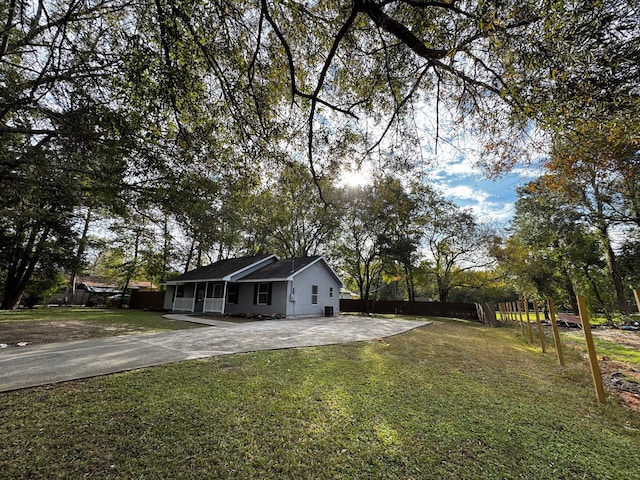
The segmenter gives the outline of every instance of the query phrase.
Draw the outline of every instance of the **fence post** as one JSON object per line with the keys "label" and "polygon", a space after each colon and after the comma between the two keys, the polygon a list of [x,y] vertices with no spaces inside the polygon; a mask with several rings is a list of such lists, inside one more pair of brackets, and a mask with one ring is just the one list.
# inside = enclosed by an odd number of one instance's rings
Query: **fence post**
{"label": "fence post", "polygon": [[564,359],[561,341],[558,327],[556,319],[555,310],[553,302],[550,298],[547,299],[550,317],[552,324],[554,336],[558,359],[559,365],[564,368]]}
{"label": "fence post", "polygon": [[542,324],[540,318],[540,314],[538,306],[537,300],[534,300],[533,302],[537,325],[538,330],[538,334],[542,352],[546,353],[544,338],[544,333],[542,329]]}
{"label": "fence post", "polygon": [[523,319],[522,310],[523,310],[522,299],[519,299],[517,303],[517,308],[523,337],[526,335],[525,330]]}
{"label": "fence post", "polygon": [[589,359],[594,385],[599,403],[605,403],[605,394],[603,384],[591,331],[585,297],[581,295],[577,295],[579,310],[584,334],[587,345]]}
{"label": "fence post", "polygon": [[530,343],[534,343],[533,336],[533,332],[530,320],[530,317],[529,304],[528,300],[525,300],[526,306],[526,312],[527,324],[529,335],[529,339]]}

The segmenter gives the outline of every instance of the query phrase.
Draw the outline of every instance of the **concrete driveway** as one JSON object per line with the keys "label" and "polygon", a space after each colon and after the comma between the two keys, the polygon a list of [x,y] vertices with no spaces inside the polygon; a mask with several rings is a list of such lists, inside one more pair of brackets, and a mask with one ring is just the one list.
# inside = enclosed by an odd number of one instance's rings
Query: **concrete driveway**
{"label": "concrete driveway", "polygon": [[180,315],[168,315],[169,318],[197,321],[209,325],[202,328],[152,334],[134,335],[4,349],[0,350],[0,392],[125,371],[140,368],[188,360],[243,352],[348,343],[396,335],[429,323],[429,322],[346,316],[342,317],[285,319],[242,323],[236,323],[205,319],[200,320]]}

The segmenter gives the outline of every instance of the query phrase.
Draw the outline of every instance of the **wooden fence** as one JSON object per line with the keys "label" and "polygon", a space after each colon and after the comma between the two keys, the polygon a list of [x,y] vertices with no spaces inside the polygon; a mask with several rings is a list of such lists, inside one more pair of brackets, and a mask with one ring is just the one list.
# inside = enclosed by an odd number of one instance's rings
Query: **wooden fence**
{"label": "wooden fence", "polygon": [[398,301],[370,301],[364,302],[360,300],[340,299],[340,312],[360,312],[386,314],[397,314],[448,317],[473,320],[479,321],[478,310],[476,304],[471,303],[449,302],[420,302]]}
{"label": "wooden fence", "polygon": [[129,308],[133,309],[150,310],[158,311],[163,310],[164,297],[165,293],[163,292],[142,292],[133,290],[129,303]]}

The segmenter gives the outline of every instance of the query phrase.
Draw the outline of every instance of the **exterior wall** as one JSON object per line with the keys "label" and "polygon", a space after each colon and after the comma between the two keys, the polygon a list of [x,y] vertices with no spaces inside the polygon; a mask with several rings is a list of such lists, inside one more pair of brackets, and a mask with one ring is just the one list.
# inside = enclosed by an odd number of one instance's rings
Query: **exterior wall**
{"label": "exterior wall", "polygon": [[287,282],[272,282],[272,294],[271,305],[261,305],[253,304],[254,288],[255,283],[239,283],[239,296],[237,304],[232,304],[226,303],[225,308],[225,313],[230,315],[241,314],[286,315],[286,304]]}
{"label": "exterior wall", "polygon": [[[312,265],[295,276],[293,281],[289,284],[289,295],[287,295],[287,316],[302,315],[313,315],[324,316],[325,312],[325,307],[332,307],[335,316],[339,313],[339,294],[341,286],[340,282],[328,271],[324,264],[320,261]],[[316,306],[312,304],[312,285],[318,285],[318,301]],[[295,302],[291,302],[291,296],[292,292],[295,298]],[[333,296],[330,298],[330,288],[333,288]]]}
{"label": "exterior wall", "polygon": [[166,310],[172,310],[173,308],[173,300],[176,286],[172,285],[167,285],[164,298],[163,307]]}

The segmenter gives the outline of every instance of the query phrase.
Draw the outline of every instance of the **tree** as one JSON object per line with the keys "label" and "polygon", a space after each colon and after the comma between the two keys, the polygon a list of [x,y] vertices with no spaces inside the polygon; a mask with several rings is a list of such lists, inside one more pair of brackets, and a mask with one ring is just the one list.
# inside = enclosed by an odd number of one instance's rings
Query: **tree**
{"label": "tree", "polygon": [[336,252],[341,268],[356,285],[360,296],[362,313],[367,311],[366,306],[375,286],[379,281],[383,268],[379,240],[380,236],[383,231],[383,223],[374,207],[376,192],[375,188],[350,187],[346,189],[341,211],[343,228]]}
{"label": "tree", "polygon": [[486,227],[478,225],[470,212],[461,209],[451,202],[438,196],[434,196],[426,206],[422,216],[424,239],[427,248],[430,254],[431,268],[432,273],[436,280],[439,301],[446,302],[452,289],[463,284],[464,275],[466,271],[485,268],[491,265],[493,261],[487,253],[494,237],[493,232]]}
{"label": "tree", "polygon": [[601,245],[617,300],[617,309],[624,314],[628,310],[625,290],[616,253],[612,241],[612,230],[617,226],[626,225],[633,230],[638,230],[635,210],[638,203],[638,189],[637,185],[638,161],[637,148],[626,133],[624,141],[611,141],[611,131],[605,126],[586,123],[579,130],[565,133],[557,138],[553,157],[546,167],[554,174],[548,176],[548,188],[559,189],[563,191],[571,202],[579,209],[585,222],[591,226],[596,234]]}
{"label": "tree", "polygon": [[[323,203],[311,187],[313,180],[307,167],[300,163],[291,161],[284,166],[274,181],[263,182],[262,190],[252,198],[252,225],[247,225],[251,239],[252,250],[275,253],[285,258],[303,257],[327,253],[327,247],[332,236],[337,231],[339,220],[334,206]],[[331,200],[335,195],[332,191],[332,186],[327,182],[322,182],[325,199]]]}
{"label": "tree", "polygon": [[116,2],[50,3],[41,1],[35,3],[15,0],[0,9],[0,18],[6,27],[0,35],[0,73],[3,83],[0,93],[0,188],[3,192],[0,214],[2,224],[0,270],[4,275],[2,308],[15,308],[33,274],[45,266],[71,267],[72,251],[77,235],[73,228],[78,209],[96,201],[113,204],[122,190],[120,181],[125,173],[124,160],[129,144],[123,132],[129,130],[131,114],[112,108],[118,99],[108,96],[112,92],[110,75],[117,73],[118,57],[110,55],[107,45],[110,31],[106,21],[93,21],[117,10]]}
{"label": "tree", "polygon": [[[414,270],[419,260],[419,248],[423,233],[421,227],[420,212],[425,202],[429,200],[433,194],[431,188],[418,182],[411,182],[407,185],[396,176],[387,176],[380,180],[376,200],[377,208],[384,223],[384,229],[380,234],[378,240],[380,244],[383,259],[398,264],[401,268],[408,300],[413,302],[415,298]],[[392,276],[397,275],[394,271]]]}
{"label": "tree", "polygon": [[[0,7],[0,76],[0,152],[3,187],[20,191],[22,182],[37,184],[43,171],[33,167],[39,161],[53,172],[51,188],[72,192],[65,200],[65,218],[97,203],[115,211],[132,202],[125,194],[135,192],[134,200],[172,214],[171,185],[177,192],[185,175],[206,176],[213,166],[210,179],[221,196],[244,187],[217,175],[226,164],[240,177],[249,170],[254,174],[288,152],[306,150],[313,180],[322,187],[324,176],[334,175],[344,158],[389,160],[390,169],[400,169],[399,152],[420,150],[413,114],[424,105],[457,113],[475,133],[484,134],[485,152],[500,170],[521,154],[513,148],[517,134],[527,134],[532,118],[545,128],[556,129],[571,115],[556,106],[559,98],[571,105],[590,105],[582,110],[595,118],[619,108],[627,118],[637,117],[638,7],[634,1],[580,2],[426,2],[355,0],[348,2],[263,1],[214,2],[174,0],[139,1],[117,0],[56,2],[12,0]],[[194,252],[217,248],[219,253],[237,246],[231,227],[214,233],[193,222]],[[11,252],[28,251],[29,241],[18,238],[16,218],[8,213],[2,271],[11,271]],[[55,227],[41,229],[42,242],[34,238],[34,246],[54,244],[53,230],[69,230],[60,219]],[[26,202],[21,216],[36,219],[35,201]],[[39,264],[37,254],[20,269],[28,275]],[[5,288],[14,289],[24,281],[6,276]],[[20,293],[13,292],[4,307],[12,308]],[[232,213],[219,209],[230,227]],[[52,210],[47,218],[59,218]],[[79,241],[77,232],[68,239]],[[55,260],[64,264],[64,254]]]}

